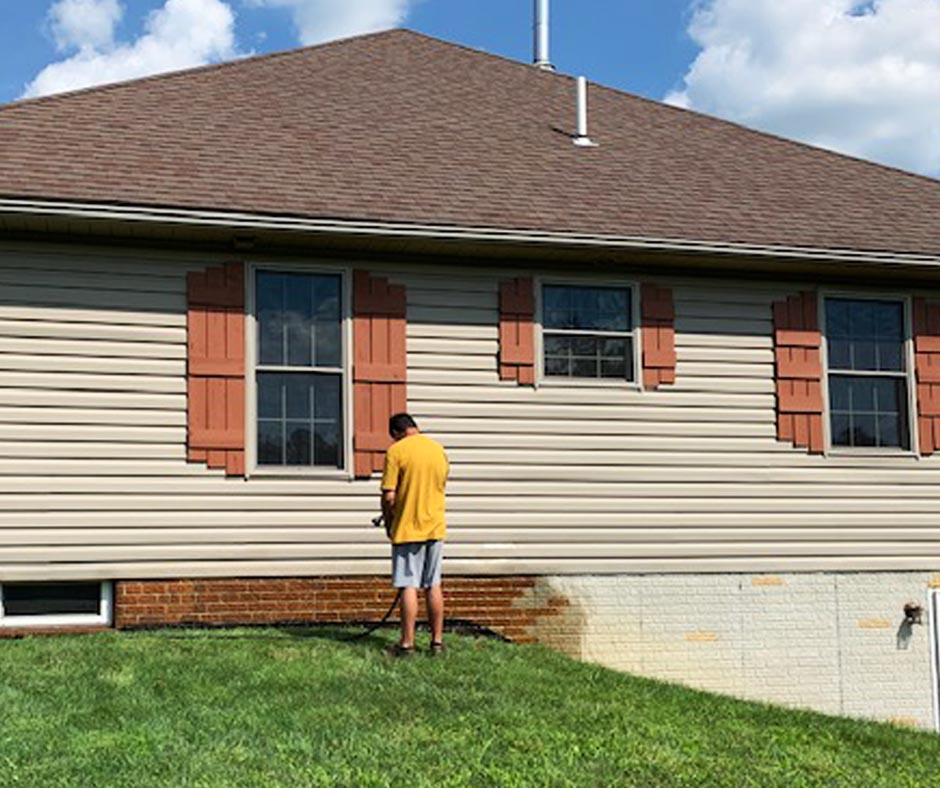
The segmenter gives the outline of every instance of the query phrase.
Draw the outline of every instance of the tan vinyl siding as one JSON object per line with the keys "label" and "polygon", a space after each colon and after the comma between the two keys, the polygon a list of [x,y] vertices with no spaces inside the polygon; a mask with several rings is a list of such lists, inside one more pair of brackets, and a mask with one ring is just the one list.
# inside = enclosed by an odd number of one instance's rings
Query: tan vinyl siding
{"label": "tan vinyl siding", "polygon": [[[536,391],[497,379],[498,280],[516,269],[364,265],[408,286],[409,407],[427,431],[446,444],[454,466],[449,498],[449,571],[472,573],[728,572],[935,569],[940,539],[935,512],[940,501],[940,457],[810,456],[775,439],[771,303],[812,284],[647,277],[675,290],[677,383],[648,393],[623,386],[545,384]],[[92,578],[381,573],[387,570],[387,546],[369,522],[377,505],[377,483],[327,477],[257,475],[245,482],[185,462],[185,273],[224,261],[164,253],[9,246],[0,250],[0,579]]]}

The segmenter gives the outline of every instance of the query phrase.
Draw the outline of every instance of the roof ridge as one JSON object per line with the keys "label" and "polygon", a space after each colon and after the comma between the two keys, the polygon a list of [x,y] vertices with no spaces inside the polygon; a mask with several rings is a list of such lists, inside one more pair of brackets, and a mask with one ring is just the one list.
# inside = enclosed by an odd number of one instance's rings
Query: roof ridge
{"label": "roof ridge", "polygon": [[220,70],[247,64],[293,56],[312,50],[320,50],[371,38],[403,33],[417,35],[447,43],[405,28],[392,28],[349,36],[311,45],[306,45],[273,52],[249,55],[219,62],[159,73],[65,91],[32,98],[27,98],[0,104],[0,112],[23,107],[52,102],[92,93],[103,93],[134,85],[178,78],[215,70]]}

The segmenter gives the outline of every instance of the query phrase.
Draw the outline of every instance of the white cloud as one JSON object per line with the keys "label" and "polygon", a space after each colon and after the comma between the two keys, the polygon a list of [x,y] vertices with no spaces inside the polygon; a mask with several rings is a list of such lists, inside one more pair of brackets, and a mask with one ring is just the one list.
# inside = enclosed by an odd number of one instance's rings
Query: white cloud
{"label": "white cloud", "polygon": [[684,77],[683,88],[667,96],[667,101],[822,146],[928,174],[940,174],[940,0],[697,0],[689,33],[702,49]]}
{"label": "white cloud", "polygon": [[261,7],[281,7],[290,11],[302,44],[309,45],[344,37],[397,27],[404,21],[413,0],[249,0],[250,4]]}
{"label": "white cloud", "polygon": [[115,43],[115,33],[123,8],[118,0],[59,0],[51,7],[49,19],[59,47],[77,51],[67,59],[47,65],[27,87],[22,97],[33,97],[202,65],[236,56],[233,10],[224,0],[166,0],[163,6],[148,15],[142,35],[130,43]]}
{"label": "white cloud", "polygon": [[73,48],[100,47],[110,46],[113,42],[114,31],[123,14],[123,9],[118,0],[60,0],[51,7],[48,16],[51,30],[59,50],[68,50]]}

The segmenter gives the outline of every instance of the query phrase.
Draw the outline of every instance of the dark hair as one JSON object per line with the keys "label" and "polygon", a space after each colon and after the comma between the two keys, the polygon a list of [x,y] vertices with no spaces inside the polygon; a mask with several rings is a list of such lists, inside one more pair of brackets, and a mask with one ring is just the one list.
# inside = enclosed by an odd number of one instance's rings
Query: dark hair
{"label": "dark hair", "polygon": [[408,428],[418,428],[415,420],[408,413],[399,413],[391,417],[389,421],[389,434],[392,436],[405,433]]}

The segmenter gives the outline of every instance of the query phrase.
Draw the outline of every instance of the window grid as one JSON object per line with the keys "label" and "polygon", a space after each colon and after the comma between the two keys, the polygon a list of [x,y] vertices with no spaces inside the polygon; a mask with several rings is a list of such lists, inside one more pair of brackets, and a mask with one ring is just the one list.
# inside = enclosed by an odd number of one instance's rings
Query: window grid
{"label": "window grid", "polygon": [[[909,404],[910,375],[907,349],[906,312],[903,301],[894,299],[866,299],[846,297],[831,297],[824,300],[825,312],[830,443],[836,448],[894,448],[907,450],[912,447]],[[881,307],[883,314],[874,318],[867,330],[855,330],[851,309],[869,309],[874,313]],[[842,326],[834,325],[833,312],[841,309]],[[895,380],[894,394],[886,395],[888,391],[883,384]],[[868,400],[856,405],[856,399]],[[877,326],[879,317],[883,322]]]}
{"label": "window grid", "polygon": [[[546,377],[555,379],[620,380],[631,382],[635,380],[634,346],[635,332],[632,325],[633,299],[633,288],[621,286],[584,286],[545,284],[542,288],[542,304],[543,372]],[[622,322],[624,329],[611,330],[598,327],[565,326],[551,325],[561,315],[565,313],[568,324],[579,323],[578,311],[589,315],[585,322]],[[550,294],[557,298],[566,292],[570,301],[576,296],[595,295],[599,304],[594,308],[570,304],[560,308],[557,303],[548,303]],[[622,296],[622,303],[615,308],[602,308],[600,301],[604,296],[608,298]],[[577,348],[576,339],[593,340],[591,351]],[[608,352],[612,344],[615,348],[618,339],[623,346],[615,352]],[[593,368],[593,374],[587,374],[586,367],[589,363]]]}
{"label": "window grid", "polygon": [[[310,285],[312,295],[317,279],[333,281],[337,302],[333,319],[323,319],[311,309],[308,321],[306,342],[311,360],[315,361],[318,354],[317,329],[324,325],[335,324],[335,335],[338,347],[330,354],[341,361],[345,355],[345,341],[343,329],[344,315],[342,304],[342,280],[340,274],[298,272],[284,273],[270,270],[258,270],[256,277],[256,360],[255,371],[256,406],[255,424],[257,464],[267,467],[343,467],[345,454],[344,425],[345,403],[343,389],[343,366],[313,364],[265,363],[261,361],[264,329],[262,314],[264,309],[258,300],[262,277],[281,277],[283,313],[288,314],[286,292],[288,280],[306,280]],[[335,391],[330,398],[336,401],[336,417],[317,417],[316,377],[328,377],[336,380]],[[303,418],[289,415],[287,378],[300,382],[305,376],[308,380],[308,411]],[[278,383],[273,376],[281,376],[277,418],[262,415],[262,389],[267,382]],[[264,462],[262,458],[265,428],[275,427],[279,425],[279,463]],[[307,462],[290,462],[291,438],[297,429],[308,429]],[[327,427],[333,438],[335,461],[318,462],[318,447],[323,435],[317,427]],[[291,351],[291,329],[297,327],[282,316],[280,322],[281,361],[289,362]]]}

